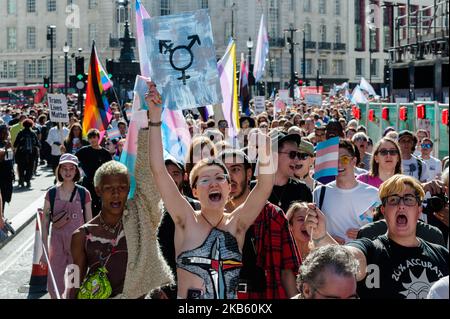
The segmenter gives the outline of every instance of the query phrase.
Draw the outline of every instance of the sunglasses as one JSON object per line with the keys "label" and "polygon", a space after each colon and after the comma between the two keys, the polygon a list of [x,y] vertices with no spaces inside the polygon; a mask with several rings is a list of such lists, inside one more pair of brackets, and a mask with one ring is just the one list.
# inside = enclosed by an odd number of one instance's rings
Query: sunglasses
{"label": "sunglasses", "polygon": [[387,156],[388,154],[392,156],[394,156],[399,155],[399,154],[398,150],[394,149],[382,149],[378,151],[378,155],[379,154],[382,156]]}
{"label": "sunglasses", "polygon": [[298,158],[300,160],[306,160],[310,155],[306,153],[303,153],[295,151],[292,151],[288,152],[278,152],[284,154],[288,154],[289,158],[289,159],[294,160],[292,159]]}
{"label": "sunglasses", "polygon": [[424,149],[431,149],[432,147],[432,145],[430,144],[421,144],[421,147]]}
{"label": "sunglasses", "polygon": [[352,162],[353,157],[351,156],[344,155],[339,157],[339,160],[342,165],[346,165],[350,164],[351,160]]}

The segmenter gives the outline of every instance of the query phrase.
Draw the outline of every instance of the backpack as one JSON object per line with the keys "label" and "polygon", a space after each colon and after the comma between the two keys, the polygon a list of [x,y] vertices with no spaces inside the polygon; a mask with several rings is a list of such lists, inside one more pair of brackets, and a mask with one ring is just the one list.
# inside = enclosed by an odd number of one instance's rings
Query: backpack
{"label": "backpack", "polygon": [[[85,206],[86,190],[85,188],[76,184],[75,183],[75,187],[74,191],[71,196],[70,201],[72,201],[75,195],[75,190],[77,190],[79,194],[83,212],[83,216],[85,223],[87,223],[85,210]],[[49,189],[49,193],[50,211],[53,216],[54,205],[56,196],[56,186],[53,186],[53,187]]]}
{"label": "backpack", "polygon": [[20,144],[19,148],[22,153],[33,154],[35,151],[35,146],[37,146],[37,140],[35,135],[31,132],[24,132],[22,136],[21,137]]}

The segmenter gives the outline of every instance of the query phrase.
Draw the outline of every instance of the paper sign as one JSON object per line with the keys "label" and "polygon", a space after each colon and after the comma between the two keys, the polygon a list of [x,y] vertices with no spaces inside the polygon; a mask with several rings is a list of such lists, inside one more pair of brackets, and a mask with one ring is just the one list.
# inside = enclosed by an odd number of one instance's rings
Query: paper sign
{"label": "paper sign", "polygon": [[322,106],[322,96],[321,94],[313,93],[308,93],[306,94],[305,95],[305,101],[307,105],[311,105]]}
{"label": "paper sign", "polygon": [[265,97],[263,96],[255,96],[254,98],[255,114],[259,114],[265,111]]}
{"label": "paper sign", "polygon": [[286,102],[289,98],[289,90],[279,90],[279,97],[281,100]]}
{"label": "paper sign", "polygon": [[199,10],[194,12],[190,12],[174,15],[160,16],[144,20],[144,32],[147,48],[147,54],[151,67],[150,77],[155,82],[162,97],[163,107],[173,109],[190,109],[207,105],[218,104],[223,102],[216,60],[216,55],[210,18],[207,10]]}
{"label": "paper sign", "polygon": [[48,94],[48,101],[50,112],[50,119],[52,122],[61,123],[69,123],[67,100],[64,94]]}

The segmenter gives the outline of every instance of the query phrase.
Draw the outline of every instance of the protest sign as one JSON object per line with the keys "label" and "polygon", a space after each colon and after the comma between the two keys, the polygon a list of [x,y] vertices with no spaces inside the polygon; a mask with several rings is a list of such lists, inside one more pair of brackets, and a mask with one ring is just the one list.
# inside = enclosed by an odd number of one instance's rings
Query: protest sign
{"label": "protest sign", "polygon": [[322,104],[322,96],[321,94],[313,93],[309,93],[305,94],[305,101],[307,105],[312,105],[321,106]]}
{"label": "protest sign", "polygon": [[255,96],[254,99],[255,114],[259,114],[265,111],[265,97],[263,96]]}
{"label": "protest sign", "polygon": [[223,102],[216,60],[216,55],[210,18],[207,10],[197,10],[199,11],[150,18],[143,21],[147,52],[151,67],[150,76],[156,84],[161,95],[163,107],[171,109],[189,109]]}
{"label": "protest sign", "polygon": [[279,90],[279,99],[280,99],[286,103],[289,97],[289,91],[287,90]]}
{"label": "protest sign", "polygon": [[64,94],[48,94],[48,101],[50,112],[50,119],[52,122],[61,123],[69,123],[67,100]]}

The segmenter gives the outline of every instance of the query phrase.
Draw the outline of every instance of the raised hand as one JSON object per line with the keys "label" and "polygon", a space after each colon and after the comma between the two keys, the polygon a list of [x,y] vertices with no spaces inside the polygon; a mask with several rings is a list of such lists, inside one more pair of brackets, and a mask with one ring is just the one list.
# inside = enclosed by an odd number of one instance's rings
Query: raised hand
{"label": "raised hand", "polygon": [[320,209],[316,207],[315,203],[308,203],[308,212],[305,221],[306,230],[311,237],[311,233],[313,239],[323,238],[327,234],[326,227],[326,217]]}
{"label": "raised hand", "polygon": [[149,120],[153,122],[155,122],[160,121],[161,117],[162,109],[161,107],[162,101],[161,95],[159,93],[156,87],[156,84],[152,81],[148,80],[147,83],[148,89],[149,89],[145,96],[145,99],[149,107]]}

